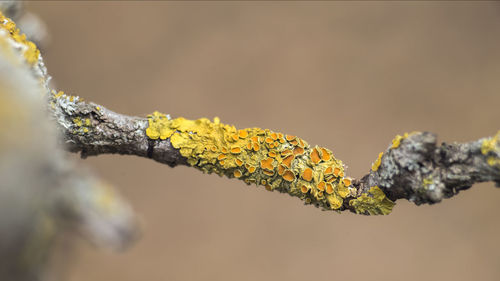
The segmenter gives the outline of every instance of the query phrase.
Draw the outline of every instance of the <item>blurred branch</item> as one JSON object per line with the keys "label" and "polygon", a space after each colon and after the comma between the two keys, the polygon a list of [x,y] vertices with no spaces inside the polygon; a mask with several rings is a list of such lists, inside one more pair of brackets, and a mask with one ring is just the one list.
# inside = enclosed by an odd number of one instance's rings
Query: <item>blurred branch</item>
{"label": "blurred branch", "polygon": [[[47,265],[56,239],[63,233],[70,229],[75,229],[93,243],[107,247],[121,249],[133,241],[137,234],[134,214],[126,201],[122,199],[114,189],[84,170],[75,166],[67,157],[60,144],[60,137],[48,112],[49,80],[43,61],[35,44],[27,39],[26,35],[21,33],[13,21],[7,18],[0,12],[0,208],[0,280],[33,281],[45,279],[47,275]],[[20,12],[15,4],[2,2],[2,5],[12,4],[8,10],[17,16]]]}

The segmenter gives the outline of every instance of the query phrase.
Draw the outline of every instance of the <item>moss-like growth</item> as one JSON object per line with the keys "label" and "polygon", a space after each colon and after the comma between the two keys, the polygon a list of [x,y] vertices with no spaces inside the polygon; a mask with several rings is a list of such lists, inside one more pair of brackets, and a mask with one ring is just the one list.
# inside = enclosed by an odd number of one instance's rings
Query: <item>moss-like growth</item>
{"label": "moss-like growth", "polygon": [[488,156],[486,160],[487,160],[488,165],[500,169],[500,132],[499,130],[495,136],[490,138],[486,138],[482,143],[481,146],[481,153],[486,156]]}
{"label": "moss-like growth", "polygon": [[371,187],[368,193],[364,193],[359,197],[350,201],[349,203],[354,209],[358,214],[381,215],[385,215],[390,213],[395,204],[395,203],[388,199],[382,190],[377,186],[373,186],[375,187]]}

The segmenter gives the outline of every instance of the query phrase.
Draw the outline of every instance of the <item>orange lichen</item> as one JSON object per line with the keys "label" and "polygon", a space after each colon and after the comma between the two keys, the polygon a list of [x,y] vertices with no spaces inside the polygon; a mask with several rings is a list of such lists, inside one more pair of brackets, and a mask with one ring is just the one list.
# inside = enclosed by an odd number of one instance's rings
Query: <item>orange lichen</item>
{"label": "orange lichen", "polygon": [[311,160],[314,164],[318,164],[321,160],[319,153],[317,149],[318,148],[313,148],[311,151],[310,155],[311,159]]}
{"label": "orange lichen", "polygon": [[300,147],[295,147],[293,150],[293,154],[296,155],[302,155],[304,153],[304,149]]}
{"label": "orange lichen", "polygon": [[295,158],[294,154],[290,155],[284,158],[282,162],[283,165],[289,168],[291,168],[291,164],[292,162]]}
{"label": "orange lichen", "polygon": [[303,148],[306,146],[305,142],[301,139],[299,138],[298,137],[299,146]]}
{"label": "orange lichen", "polygon": [[237,154],[241,153],[241,148],[238,146],[232,146],[231,149],[231,153],[236,154]]}
{"label": "orange lichen", "polygon": [[337,178],[339,176],[341,171],[340,168],[336,167],[335,166],[333,173]]}
{"label": "orange lichen", "polygon": [[279,175],[283,175],[283,174],[286,169],[286,167],[282,165],[279,165],[278,168],[278,173]]}
{"label": "orange lichen", "polygon": [[311,181],[312,179],[312,169],[308,168],[307,168],[303,171],[302,176],[302,178],[307,181]]}
{"label": "orange lichen", "polygon": [[271,170],[271,172],[274,168],[273,164],[274,160],[275,159],[269,158],[268,158],[260,161],[261,168],[265,170]]}
{"label": "orange lichen", "polygon": [[236,159],[235,162],[238,166],[242,166],[243,165],[243,161],[239,159]]}
{"label": "orange lichen", "polygon": [[217,158],[218,160],[222,160],[226,158],[227,156],[224,154],[220,154]]}
{"label": "orange lichen", "polygon": [[325,190],[327,194],[332,194],[334,191],[332,184],[328,183],[327,182]]}
{"label": "orange lichen", "polygon": [[283,179],[285,179],[287,181],[291,182],[295,180],[295,174],[290,170],[286,170],[283,174]]}
{"label": "orange lichen", "polygon": [[320,182],[317,186],[318,190],[323,191],[325,190],[326,183],[324,181]]}
{"label": "orange lichen", "polygon": [[351,184],[351,179],[349,178],[344,178],[344,180],[343,181],[345,186],[350,186]]}
{"label": "orange lichen", "polygon": [[237,178],[241,177],[242,174],[240,170],[234,170],[233,175],[235,175],[233,176]]}
{"label": "orange lichen", "polygon": [[247,137],[248,135],[248,131],[246,130],[239,130],[238,133],[239,137],[243,139]]}
{"label": "orange lichen", "polygon": [[286,135],[286,137],[285,137],[287,141],[293,141],[296,137],[297,136],[290,135]]}
{"label": "orange lichen", "polygon": [[330,166],[331,167],[327,167],[324,172],[324,174],[328,175],[329,174],[333,174],[333,168]]}
{"label": "orange lichen", "polygon": [[309,189],[307,186],[303,185],[301,187],[301,191],[302,193],[306,193],[310,190]]}
{"label": "orange lichen", "polygon": [[255,151],[259,151],[260,149],[260,147],[258,143],[254,143],[253,146],[253,150]]}
{"label": "orange lichen", "polygon": [[331,155],[329,151],[327,149],[323,148],[321,148],[321,159],[324,161],[329,161],[331,159]]}

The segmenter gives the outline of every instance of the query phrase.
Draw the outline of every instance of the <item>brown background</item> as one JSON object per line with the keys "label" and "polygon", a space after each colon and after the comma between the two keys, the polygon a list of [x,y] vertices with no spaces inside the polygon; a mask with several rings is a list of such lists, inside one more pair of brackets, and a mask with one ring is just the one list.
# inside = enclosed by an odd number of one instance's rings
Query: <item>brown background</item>
{"label": "brown background", "polygon": [[[154,110],[191,118],[220,116],[221,120],[242,127],[259,126],[301,136],[311,143],[327,146],[349,166],[348,174],[357,178],[367,172],[372,162],[396,134],[416,130],[437,132],[441,141],[467,141],[494,134],[500,127],[500,5],[496,3],[445,3],[322,2],[314,3],[292,2],[267,3],[263,2],[184,3],[174,2],[31,2],[26,6],[46,21],[52,40],[44,54],[45,61],[59,88],[122,113],[144,116]],[[303,204],[297,199],[213,175],[208,176],[188,167],[171,168],[138,157],[100,156],[82,161],[82,165],[92,166],[101,176],[121,189],[141,217],[143,238],[125,253],[113,254],[80,242],[64,276],[69,281],[210,280],[500,280],[500,221],[500,192],[492,183],[480,184],[453,199],[434,206],[416,206],[407,202],[399,202],[390,216],[371,217],[323,212]]]}

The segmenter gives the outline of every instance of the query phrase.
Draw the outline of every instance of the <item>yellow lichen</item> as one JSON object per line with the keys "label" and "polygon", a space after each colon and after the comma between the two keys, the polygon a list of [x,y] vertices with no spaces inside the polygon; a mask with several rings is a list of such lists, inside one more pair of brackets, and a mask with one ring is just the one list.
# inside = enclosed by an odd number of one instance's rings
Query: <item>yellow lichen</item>
{"label": "yellow lichen", "polygon": [[[340,184],[339,185],[337,191],[338,195],[343,198],[345,198],[349,196],[350,195],[350,191],[348,187],[344,185]],[[327,184],[327,188],[328,187],[332,184]]]}
{"label": "yellow lichen", "polygon": [[54,98],[58,98],[64,95],[64,92],[62,91],[60,91],[56,94],[54,94]]}
{"label": "yellow lichen", "polygon": [[326,197],[329,203],[332,207],[334,209],[338,209],[342,206],[343,202],[343,200],[339,197],[334,194],[331,194]]}
{"label": "yellow lichen", "polygon": [[380,215],[386,215],[390,213],[395,203],[388,199],[382,190],[377,186],[372,186],[368,192],[363,194],[357,198],[350,201],[349,204],[350,206],[354,207],[355,212],[359,214]]}
{"label": "yellow lichen", "polygon": [[149,125],[146,130],[146,134],[149,138],[153,139],[157,139],[159,138],[163,140],[168,138],[172,135],[174,131],[171,127],[170,122],[165,115],[155,111],[153,114],[148,116],[148,121]]}
{"label": "yellow lichen", "polygon": [[433,179],[432,175],[430,176],[429,176],[423,179],[422,182],[423,186],[426,187],[430,185],[434,182]]}
{"label": "yellow lichen", "polygon": [[404,139],[403,136],[399,135],[398,135],[392,140],[392,144],[391,148],[398,148],[402,139]]}
{"label": "yellow lichen", "polygon": [[485,159],[490,166],[499,168],[500,170],[500,131],[498,131],[496,135],[492,137],[486,139],[482,141],[481,146],[481,153],[486,156],[489,156]]}
{"label": "yellow lichen", "polygon": [[342,207],[344,199],[350,194],[346,184],[350,184],[350,179],[343,178],[344,170],[342,162],[334,158],[332,153],[325,148],[317,147],[312,148],[303,140],[297,137],[258,128],[250,128],[238,130],[233,126],[222,124],[218,118],[214,118],[214,123],[205,118],[190,120],[179,118],[169,120],[163,113],[155,112],[148,116],[148,127],[145,132],[150,139],[161,140],[169,139],[173,147],[177,149],[186,158],[189,164],[207,173],[215,173],[241,179],[248,184],[255,183],[265,186],[269,190],[278,190],[300,198],[323,208],[336,210]]}
{"label": "yellow lichen", "polygon": [[24,47],[22,51],[24,59],[30,66],[34,65],[38,60],[40,56],[40,52],[34,43],[26,39],[26,34],[21,34],[19,29],[17,28],[15,24],[11,19],[7,18],[0,12],[0,27],[7,31],[9,34],[11,39],[20,44]]}
{"label": "yellow lichen", "polygon": [[414,131],[410,133],[404,133],[403,136],[399,135],[396,136],[392,141],[392,143],[391,148],[396,149],[394,148],[398,148],[401,142],[401,141],[418,132]]}
{"label": "yellow lichen", "polygon": [[483,141],[481,145],[481,152],[483,155],[487,155],[488,153],[493,152],[495,151],[500,152],[500,130],[494,137],[488,138]]}
{"label": "yellow lichen", "polygon": [[500,168],[500,159],[492,156],[491,156],[487,158],[487,161],[488,165],[493,166],[491,167],[496,167]]}
{"label": "yellow lichen", "polygon": [[84,124],[83,123],[80,117],[77,117],[73,119],[73,123],[78,127],[80,127]]}
{"label": "yellow lichen", "polygon": [[382,155],[383,157],[383,152],[379,153],[377,160],[373,163],[372,168],[371,168],[373,172],[377,171],[381,163]]}

